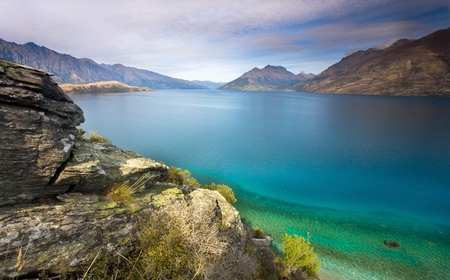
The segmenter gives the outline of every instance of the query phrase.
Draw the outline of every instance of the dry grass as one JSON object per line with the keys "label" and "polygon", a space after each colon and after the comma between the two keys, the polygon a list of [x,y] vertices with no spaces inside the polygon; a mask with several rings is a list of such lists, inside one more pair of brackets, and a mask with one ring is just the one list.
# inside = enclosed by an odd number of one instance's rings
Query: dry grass
{"label": "dry grass", "polygon": [[130,185],[128,181],[114,185],[109,191],[106,196],[109,198],[119,202],[129,203],[133,203],[134,201],[133,195],[138,192],[144,189],[147,182],[154,177],[150,172],[144,174],[137,180],[132,184]]}
{"label": "dry grass", "polygon": [[89,135],[89,139],[91,142],[104,143],[109,143],[109,140],[106,138],[98,134],[97,131],[91,131]]}

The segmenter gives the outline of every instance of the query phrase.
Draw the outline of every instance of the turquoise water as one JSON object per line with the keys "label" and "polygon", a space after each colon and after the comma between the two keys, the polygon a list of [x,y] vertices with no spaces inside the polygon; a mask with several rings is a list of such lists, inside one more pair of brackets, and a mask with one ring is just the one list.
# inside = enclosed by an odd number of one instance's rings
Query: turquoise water
{"label": "turquoise water", "polygon": [[[86,123],[81,126],[87,130],[96,130],[119,147],[135,150],[142,155],[190,170],[202,183],[225,182],[234,188],[238,198],[236,206],[245,222],[262,228],[273,237],[278,245],[284,233],[311,234],[313,244],[323,262],[321,276],[332,279],[450,279],[450,159],[450,99],[316,94],[283,92],[247,92],[192,90],[163,90],[154,92],[72,96],[85,113]],[[386,238],[402,243],[402,249],[388,249],[383,242]]]}

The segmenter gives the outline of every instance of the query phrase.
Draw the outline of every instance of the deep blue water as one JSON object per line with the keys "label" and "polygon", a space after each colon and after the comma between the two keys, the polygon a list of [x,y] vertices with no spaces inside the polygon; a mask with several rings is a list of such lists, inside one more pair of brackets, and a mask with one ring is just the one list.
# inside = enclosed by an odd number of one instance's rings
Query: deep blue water
{"label": "deep blue water", "polygon": [[[341,95],[283,92],[248,92],[193,90],[162,90],[153,92],[71,96],[85,113],[86,121],[82,126],[87,131],[96,130],[119,147],[134,150],[144,156],[189,170],[202,182],[225,182],[234,188],[238,198],[237,207],[245,221],[253,226],[259,226],[275,237],[277,245],[284,232],[302,234],[311,233],[313,243],[323,261],[323,277],[331,274],[342,279],[449,279],[450,259],[450,98],[429,98]],[[394,239],[402,243],[402,250],[388,249],[383,243],[383,239]]]}

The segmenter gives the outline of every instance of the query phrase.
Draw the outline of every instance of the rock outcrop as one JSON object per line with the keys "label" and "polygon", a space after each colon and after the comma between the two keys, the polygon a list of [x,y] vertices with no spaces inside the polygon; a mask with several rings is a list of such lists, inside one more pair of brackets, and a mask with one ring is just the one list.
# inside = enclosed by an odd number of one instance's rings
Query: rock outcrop
{"label": "rock outcrop", "polygon": [[[17,279],[47,275],[58,275],[82,271],[94,261],[98,255],[125,256],[139,241],[139,232],[148,225],[148,217],[157,213],[163,213],[169,206],[175,214],[184,213],[186,219],[196,218],[200,224],[211,225],[220,232],[220,236],[231,240],[224,248],[232,247],[234,253],[244,254],[246,233],[238,212],[218,192],[209,190],[158,182],[166,179],[169,168],[164,164],[141,156],[133,152],[120,149],[108,143],[95,143],[85,140],[77,140],[77,127],[83,120],[82,110],[72,102],[51,79],[49,74],[9,62],[0,60],[0,191],[2,195],[0,199],[0,279]],[[127,201],[106,195],[113,185],[127,181],[134,183],[145,174],[149,180]]]}
{"label": "rock outcrop", "polygon": [[67,190],[71,192],[93,193],[105,193],[113,184],[125,181],[135,182],[141,176],[146,173],[150,173],[152,179],[147,183],[150,186],[167,175],[168,167],[164,164],[155,161],[151,159],[145,158],[132,151],[120,149],[113,145],[108,143],[94,143],[87,141],[77,141],[76,147],[73,151],[71,159],[65,166],[53,183],[56,188]]}
{"label": "rock outcrop", "polygon": [[[16,207],[0,207],[0,277],[36,276],[40,273],[58,274],[81,270],[89,265],[98,253],[107,254],[119,253],[125,256],[131,244],[136,241],[138,232],[146,225],[142,222],[156,206],[152,206],[156,202],[166,201],[166,205],[178,201],[177,208],[181,212],[195,205],[197,214],[204,215],[203,219],[211,221],[211,211],[225,218],[221,219],[221,230],[228,232],[244,250],[241,240],[245,240],[245,231],[241,222],[239,214],[218,192],[204,189],[197,189],[185,195],[177,190],[178,196],[171,195],[175,192],[172,185],[159,185],[159,187],[148,189],[137,195],[134,204],[122,204],[101,196],[76,193],[63,194],[54,199],[48,199],[45,204]],[[160,203],[157,207],[164,207]]]}
{"label": "rock outcrop", "polygon": [[84,121],[83,112],[57,85],[51,78],[50,74],[0,59],[0,187],[2,194],[0,198],[0,205],[24,202],[28,202],[45,194],[56,194],[66,191],[51,185],[51,180],[69,158],[75,143],[75,138],[77,134],[77,126]]}

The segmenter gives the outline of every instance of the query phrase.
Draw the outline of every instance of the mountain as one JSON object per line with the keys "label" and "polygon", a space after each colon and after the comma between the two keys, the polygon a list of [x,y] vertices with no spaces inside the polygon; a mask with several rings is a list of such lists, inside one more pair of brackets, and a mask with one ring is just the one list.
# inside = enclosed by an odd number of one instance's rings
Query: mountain
{"label": "mountain", "polygon": [[186,80],[178,79],[156,73],[151,71],[129,67],[119,64],[110,65],[104,64],[99,64],[92,60],[87,58],[83,58],[79,59],[66,54],[62,54],[31,42],[22,45],[5,41],[0,38],[0,58],[9,60],[49,72],[55,75],[54,80],[59,83],[83,84],[104,81],[118,81],[129,85],[143,87],[149,87],[155,89],[166,89],[170,88],[189,89],[202,89],[207,87],[205,87]]}
{"label": "mountain", "polygon": [[290,88],[296,84],[313,76],[312,74],[305,74],[301,73],[296,75],[288,71],[283,66],[274,66],[268,65],[262,69],[254,68],[250,71],[245,73],[238,78],[217,89],[222,90],[233,90],[256,91],[284,90],[285,89]]}
{"label": "mountain", "polygon": [[350,93],[380,95],[394,95],[417,96],[437,95],[450,96],[450,27],[433,33],[416,40],[401,39],[386,49],[371,49],[364,51],[359,51],[344,58],[339,62],[333,65],[312,79],[303,82],[293,87],[297,91],[332,93]]}
{"label": "mountain", "polygon": [[224,85],[225,83],[218,82],[206,81],[193,80],[192,82],[196,83],[194,84],[202,85],[210,89],[215,90]]}

